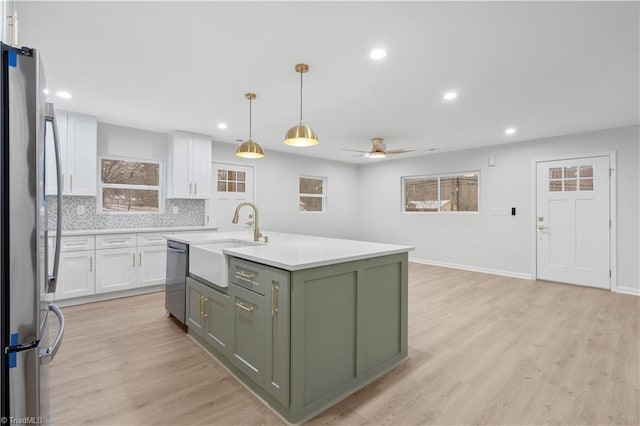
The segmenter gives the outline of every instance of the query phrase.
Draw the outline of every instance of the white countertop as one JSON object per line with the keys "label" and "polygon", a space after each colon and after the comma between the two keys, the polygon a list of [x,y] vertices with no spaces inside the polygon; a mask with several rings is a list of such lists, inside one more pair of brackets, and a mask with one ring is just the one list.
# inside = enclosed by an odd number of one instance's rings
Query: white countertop
{"label": "white countertop", "polygon": [[[62,236],[98,235],[111,234],[134,233],[164,233],[169,232],[200,231],[215,231],[220,228],[216,226],[201,226],[197,227],[191,226],[186,227],[162,227],[140,228],[105,229],[74,230],[70,230],[62,231]],[[49,236],[55,236],[57,232],[53,231],[49,232]]]}
{"label": "white countertop", "polygon": [[[263,231],[263,235],[268,235],[270,243],[253,246],[223,249],[225,254],[291,271],[295,271],[351,261],[394,254],[412,251],[414,247],[410,246],[360,241]],[[217,232],[176,235],[167,235],[167,239],[192,245],[231,240],[238,240],[253,241],[253,231],[247,232]]]}

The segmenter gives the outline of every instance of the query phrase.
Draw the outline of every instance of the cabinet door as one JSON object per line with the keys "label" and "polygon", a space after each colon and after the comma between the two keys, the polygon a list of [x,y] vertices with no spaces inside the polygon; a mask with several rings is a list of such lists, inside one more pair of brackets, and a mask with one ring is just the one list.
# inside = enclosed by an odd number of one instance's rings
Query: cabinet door
{"label": "cabinet door", "polygon": [[211,145],[211,138],[203,135],[193,135],[192,154],[192,169],[191,178],[193,185],[192,195],[194,198],[207,199],[211,197],[211,154],[212,150]]}
{"label": "cabinet door", "polygon": [[138,256],[137,287],[142,287],[160,284],[164,284],[166,280],[166,258],[167,248],[163,245],[158,246],[150,246],[138,248]]}
{"label": "cabinet door", "polygon": [[230,343],[232,331],[233,313],[230,296],[212,289],[207,289],[205,296],[205,340],[215,348],[227,357],[231,355],[231,350]]}
{"label": "cabinet door", "polygon": [[189,330],[189,333],[204,337],[205,302],[203,292],[207,291],[203,285],[188,277],[187,276],[186,283],[186,324]]}
{"label": "cabinet door", "polygon": [[112,249],[96,250],[96,293],[101,293],[136,288],[136,248],[123,248],[121,249]]}
{"label": "cabinet door", "polygon": [[[57,194],[57,182],[54,140],[52,123],[46,122],[46,128],[45,153],[46,157],[45,168],[45,195],[53,195]],[[58,129],[59,141],[59,151],[61,159],[61,173],[65,174],[64,161],[66,156],[67,140],[67,113],[63,111],[56,111],[56,121]],[[63,185],[63,194],[64,192],[64,183]]]}
{"label": "cabinet door", "polygon": [[265,297],[231,283],[229,289],[233,305],[232,353],[231,362],[244,373],[258,384],[264,386],[265,337]]}
{"label": "cabinet door", "polygon": [[192,147],[192,135],[188,133],[176,132],[171,134],[171,138],[169,144],[169,163],[168,178],[169,182],[168,189],[168,198],[191,198],[193,189],[191,180],[190,151]]}
{"label": "cabinet door", "polygon": [[67,154],[66,165],[68,177],[67,178],[68,195],[96,196],[97,174],[97,122],[95,117],[72,113],[68,113],[67,127]]}
{"label": "cabinet door", "polygon": [[55,297],[56,300],[92,295],[95,293],[94,256],[94,250],[87,251],[61,252],[59,272]]}
{"label": "cabinet door", "polygon": [[266,336],[265,367],[265,389],[285,406],[289,406],[290,338],[289,294],[289,272],[277,269],[269,268],[263,272],[267,290],[266,302],[270,304],[270,309],[268,313]]}

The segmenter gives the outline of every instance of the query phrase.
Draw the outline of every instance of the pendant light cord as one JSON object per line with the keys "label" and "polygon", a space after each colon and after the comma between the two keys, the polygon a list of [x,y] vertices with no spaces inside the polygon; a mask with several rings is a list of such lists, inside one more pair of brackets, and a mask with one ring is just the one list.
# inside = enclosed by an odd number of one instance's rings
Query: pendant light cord
{"label": "pendant light cord", "polygon": [[303,72],[300,72],[300,123],[302,123],[302,119],[303,115],[302,111],[303,105],[303,80],[302,82],[303,76]]}
{"label": "pendant light cord", "polygon": [[252,99],[253,98],[249,97],[250,107],[249,122],[250,132],[250,136],[249,140],[252,140]]}

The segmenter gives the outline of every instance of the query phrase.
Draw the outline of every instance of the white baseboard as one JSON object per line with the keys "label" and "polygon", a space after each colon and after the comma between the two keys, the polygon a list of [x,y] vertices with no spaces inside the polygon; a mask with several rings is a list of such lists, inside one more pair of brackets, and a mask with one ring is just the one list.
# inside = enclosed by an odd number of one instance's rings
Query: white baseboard
{"label": "white baseboard", "polygon": [[102,301],[125,297],[133,296],[156,292],[165,291],[165,284],[160,284],[151,286],[120,291],[96,294],[88,296],[66,299],[60,299],[55,301],[55,304],[60,307],[65,307]]}
{"label": "white baseboard", "polygon": [[615,291],[615,292],[623,294],[631,295],[636,296],[640,296],[640,289],[637,288],[623,287],[618,286]]}
{"label": "white baseboard", "polygon": [[519,273],[510,271],[498,270],[489,268],[485,268],[473,266],[456,264],[444,262],[421,259],[413,258],[409,258],[409,261],[412,262],[429,265],[444,267],[469,271],[485,273],[503,276],[518,278],[523,279],[534,280],[535,278],[530,274]]}

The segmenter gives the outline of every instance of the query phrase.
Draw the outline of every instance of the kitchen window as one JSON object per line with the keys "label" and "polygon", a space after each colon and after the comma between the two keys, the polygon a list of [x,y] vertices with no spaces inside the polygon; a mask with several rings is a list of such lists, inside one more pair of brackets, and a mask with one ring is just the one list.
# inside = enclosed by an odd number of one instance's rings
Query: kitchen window
{"label": "kitchen window", "polygon": [[160,183],[161,163],[154,161],[106,157],[101,157],[100,162],[100,196],[98,202],[98,212],[103,213],[161,213],[161,190]]}
{"label": "kitchen window", "polygon": [[402,177],[403,201],[403,212],[478,212],[479,196],[479,171],[451,174],[435,176]]}
{"label": "kitchen window", "polygon": [[326,191],[327,177],[318,177],[300,176],[299,181],[299,212],[326,212]]}

